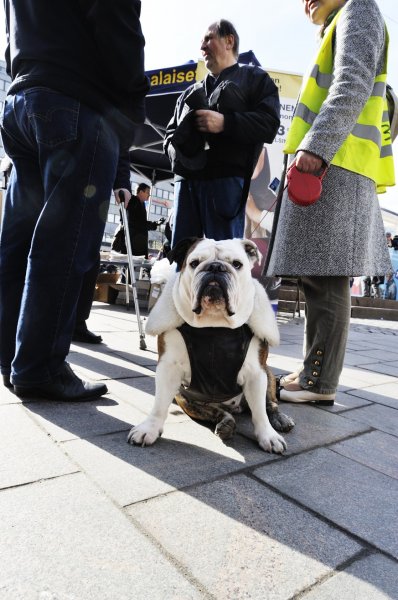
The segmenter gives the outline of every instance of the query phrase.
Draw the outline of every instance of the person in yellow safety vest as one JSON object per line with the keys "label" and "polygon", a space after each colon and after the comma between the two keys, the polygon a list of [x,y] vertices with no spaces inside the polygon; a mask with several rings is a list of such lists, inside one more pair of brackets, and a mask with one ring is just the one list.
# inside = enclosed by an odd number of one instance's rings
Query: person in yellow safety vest
{"label": "person in yellow safety vest", "polygon": [[381,276],[392,271],[377,194],[395,183],[390,130],[385,97],[387,70],[388,34],[384,21],[375,0],[302,0],[306,14],[312,23],[321,26],[319,51],[306,76],[283,151],[292,156],[299,171],[316,175],[326,168],[320,200],[309,206],[302,207],[290,201],[287,188],[283,193],[278,221],[274,229],[267,275],[298,277],[306,302],[306,316],[303,364],[295,372],[280,378],[280,399],[292,402],[310,402],[333,405],[343,365],[351,312],[350,277],[370,273]]}

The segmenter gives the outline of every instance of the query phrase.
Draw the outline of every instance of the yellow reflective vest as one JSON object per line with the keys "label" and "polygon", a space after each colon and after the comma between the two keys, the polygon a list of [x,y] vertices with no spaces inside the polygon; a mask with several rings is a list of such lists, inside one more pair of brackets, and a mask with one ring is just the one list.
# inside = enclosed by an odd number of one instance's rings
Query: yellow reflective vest
{"label": "yellow reflective vest", "polygon": [[[361,113],[354,127],[331,161],[332,164],[362,175],[371,179],[376,183],[378,193],[384,192],[386,187],[395,185],[394,166],[392,151],[392,143],[386,96],[388,34],[386,29],[386,38],[385,59],[383,72],[375,77],[372,92]],[[337,23],[342,11],[340,10],[334,18],[326,30],[314,65],[310,73],[303,83],[295,113],[287,136],[284,152],[290,154],[295,153],[304,137],[311,127],[327,95],[333,79],[333,36]]]}

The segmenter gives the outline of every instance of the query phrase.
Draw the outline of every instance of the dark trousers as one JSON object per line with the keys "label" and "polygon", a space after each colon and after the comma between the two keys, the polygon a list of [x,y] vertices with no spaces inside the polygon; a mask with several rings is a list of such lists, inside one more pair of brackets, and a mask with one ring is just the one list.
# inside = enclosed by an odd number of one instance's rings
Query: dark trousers
{"label": "dark trousers", "polygon": [[212,180],[185,180],[175,182],[174,191],[174,216],[172,246],[182,239],[190,237],[206,237],[210,239],[220,240],[244,237],[244,227],[246,199],[243,199],[244,177],[226,177]]}
{"label": "dark trousers", "polygon": [[76,308],[76,321],[75,328],[85,327],[85,322],[89,317],[95,292],[95,288],[100,266],[100,257],[98,254],[98,259],[91,269],[84,274],[82,285],[79,296]]}
{"label": "dark trousers", "polygon": [[0,241],[0,358],[2,374],[10,374],[13,384],[31,386],[49,382],[60,372],[69,349],[76,316],[76,308],[84,275],[94,267],[97,262],[119,155],[119,141],[117,135],[101,115],[77,100],[45,87],[33,87],[7,96],[1,125],[4,147],[14,164],[5,200]]}
{"label": "dark trousers", "polygon": [[350,321],[351,307],[351,297],[349,281],[350,277],[328,277],[301,277],[300,283],[306,299],[304,345],[303,351],[304,359],[303,368],[300,374],[300,385],[305,389],[319,393],[332,393],[336,391],[343,366]]}

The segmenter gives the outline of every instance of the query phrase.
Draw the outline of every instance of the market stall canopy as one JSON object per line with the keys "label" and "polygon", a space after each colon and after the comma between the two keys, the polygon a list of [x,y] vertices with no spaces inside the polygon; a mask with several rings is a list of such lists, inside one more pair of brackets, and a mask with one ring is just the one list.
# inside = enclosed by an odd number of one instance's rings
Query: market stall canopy
{"label": "market stall canopy", "polygon": [[[173,178],[168,158],[163,153],[163,141],[167,125],[173,114],[176,102],[180,94],[194,82],[202,80],[207,72],[203,61],[196,62],[190,61],[182,65],[159,69],[147,72],[151,85],[150,91],[146,99],[146,109],[147,117],[145,123],[137,128],[135,143],[130,149],[130,159],[132,171],[154,183]],[[252,51],[248,51],[239,55],[239,62],[243,64],[251,64],[259,66],[259,62]]]}

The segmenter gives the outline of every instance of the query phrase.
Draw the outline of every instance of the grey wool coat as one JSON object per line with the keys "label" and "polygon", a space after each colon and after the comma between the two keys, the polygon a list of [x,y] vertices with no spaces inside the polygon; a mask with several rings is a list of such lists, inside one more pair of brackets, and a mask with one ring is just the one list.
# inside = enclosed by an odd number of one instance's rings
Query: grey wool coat
{"label": "grey wool coat", "polygon": [[[268,275],[291,276],[341,276],[384,275],[392,270],[386,243],[384,228],[374,182],[368,178],[331,164],[324,179],[322,195],[316,203],[307,207],[300,207],[290,202],[285,189],[268,271]],[[333,81],[326,99],[310,130],[301,142],[299,149],[311,152],[321,157],[328,165],[353,127],[372,90],[374,77],[380,72],[383,64],[385,36],[384,22],[375,0],[348,0],[344,6],[336,28]]]}

